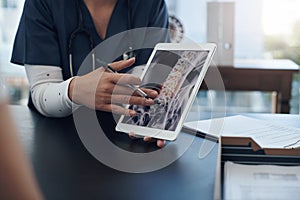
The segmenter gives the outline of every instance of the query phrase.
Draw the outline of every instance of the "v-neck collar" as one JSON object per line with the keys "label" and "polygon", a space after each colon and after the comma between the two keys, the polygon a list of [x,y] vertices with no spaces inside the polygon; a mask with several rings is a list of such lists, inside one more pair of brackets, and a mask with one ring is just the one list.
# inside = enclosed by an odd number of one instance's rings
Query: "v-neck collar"
{"label": "v-neck collar", "polygon": [[81,0],[81,6],[83,13],[83,21],[84,27],[85,27],[90,31],[93,36],[94,39],[96,39],[95,44],[97,44],[103,41],[112,35],[111,30],[112,22],[116,20],[114,20],[117,10],[118,11],[120,3],[120,0],[117,0],[108,23],[107,29],[106,30],[105,37],[103,38],[99,35],[95,26],[93,19],[89,10],[87,6],[84,1],[85,0]]}

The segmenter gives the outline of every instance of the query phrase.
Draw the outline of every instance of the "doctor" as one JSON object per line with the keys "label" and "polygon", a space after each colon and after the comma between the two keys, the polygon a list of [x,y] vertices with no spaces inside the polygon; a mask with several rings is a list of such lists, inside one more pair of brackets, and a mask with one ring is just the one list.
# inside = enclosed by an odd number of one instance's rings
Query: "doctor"
{"label": "doctor", "polygon": [[[100,122],[110,127],[109,131],[114,130],[115,124],[111,112],[134,116],[136,111],[123,108],[120,104],[151,105],[155,102],[151,99],[147,99],[140,96],[129,88],[123,86],[127,84],[140,84],[141,80],[129,74],[111,74],[102,67],[96,66],[94,60],[90,72],[79,76],[77,73],[83,61],[93,48],[110,37],[127,30],[143,27],[155,27],[168,28],[168,15],[164,0],[26,0],[15,40],[11,62],[20,65],[24,65],[30,86],[29,106],[38,110],[42,115],[50,117],[64,117],[72,114],[72,106],[86,106],[100,111],[102,116]],[[127,60],[115,61],[110,65],[114,70],[123,71],[133,66],[146,63],[150,52],[144,51],[136,53],[131,50],[130,42],[127,50],[124,54]],[[157,92],[149,89],[142,89],[151,98],[157,97]],[[90,84],[97,83],[96,94],[90,90]],[[163,34],[160,42],[168,41],[167,35]],[[156,145],[163,146],[165,142],[158,140]],[[89,100],[95,95],[95,103]],[[72,89],[76,82],[76,92]],[[114,51],[112,48],[107,51]]]}

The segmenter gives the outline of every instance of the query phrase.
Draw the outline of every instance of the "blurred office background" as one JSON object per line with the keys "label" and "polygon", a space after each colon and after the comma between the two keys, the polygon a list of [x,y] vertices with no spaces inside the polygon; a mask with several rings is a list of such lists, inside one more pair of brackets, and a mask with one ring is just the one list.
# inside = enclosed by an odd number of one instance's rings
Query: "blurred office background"
{"label": "blurred office background", "polygon": [[21,14],[23,8],[24,0],[0,0],[0,78],[4,79],[7,88],[11,98],[11,104],[26,104],[28,95],[28,84],[25,75],[25,71],[23,67],[11,64],[10,60],[12,49],[14,39],[18,24]]}
{"label": "blurred office background", "polygon": [[[235,7],[234,32],[234,59],[290,59],[300,66],[300,13],[298,9],[300,6],[300,1],[296,0],[233,0]],[[26,104],[27,98],[28,85],[25,77],[25,73],[22,67],[14,65],[9,62],[11,54],[14,37],[23,6],[25,0],[0,0],[0,73],[2,78],[6,81],[11,97],[11,104]],[[170,15],[173,15],[183,24],[184,36],[196,42],[203,43],[207,41],[207,3],[213,1],[201,0],[166,0],[169,10]],[[271,112],[271,100],[272,94],[267,92],[244,92],[236,91],[234,92],[226,92],[226,105],[228,112]],[[294,76],[292,88],[292,98],[290,102],[290,113],[299,113],[299,99],[300,77],[297,72]],[[218,92],[214,91],[201,91],[197,96],[197,105],[203,109],[212,103],[218,104]]]}

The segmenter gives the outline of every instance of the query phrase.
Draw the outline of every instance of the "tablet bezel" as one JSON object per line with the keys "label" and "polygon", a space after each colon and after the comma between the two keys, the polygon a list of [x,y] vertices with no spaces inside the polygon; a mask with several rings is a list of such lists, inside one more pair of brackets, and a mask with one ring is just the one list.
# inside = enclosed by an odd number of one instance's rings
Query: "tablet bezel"
{"label": "tablet bezel", "polygon": [[136,125],[131,124],[123,123],[122,122],[125,116],[123,114],[120,118],[117,124],[116,129],[118,131],[129,133],[133,132],[137,135],[141,136],[145,136],[154,138],[167,140],[172,141],[176,139],[182,128],[185,119],[195,99],[197,93],[200,87],[211,61],[217,46],[213,43],[198,44],[194,43],[190,44],[170,43],[160,43],[155,46],[149,59],[141,76],[141,80],[145,76],[152,61],[157,51],[162,50],[176,50],[199,51],[208,51],[208,54],[201,71],[198,78],[187,102],[186,107],[182,113],[179,121],[178,121],[176,129],[173,131],[154,128]]}

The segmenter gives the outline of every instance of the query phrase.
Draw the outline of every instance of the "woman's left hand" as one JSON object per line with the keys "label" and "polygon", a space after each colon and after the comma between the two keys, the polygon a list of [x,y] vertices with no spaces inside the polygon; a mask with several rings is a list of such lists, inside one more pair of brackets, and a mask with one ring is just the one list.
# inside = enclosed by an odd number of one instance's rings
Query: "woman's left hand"
{"label": "woman's left hand", "polygon": [[[156,140],[156,145],[160,148],[164,147],[166,142],[164,141],[166,140],[159,139],[155,139],[151,137],[145,137],[142,139],[146,142],[155,142]],[[137,138],[135,134],[133,133],[129,133],[129,137],[133,139],[136,139]]]}

